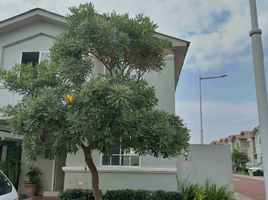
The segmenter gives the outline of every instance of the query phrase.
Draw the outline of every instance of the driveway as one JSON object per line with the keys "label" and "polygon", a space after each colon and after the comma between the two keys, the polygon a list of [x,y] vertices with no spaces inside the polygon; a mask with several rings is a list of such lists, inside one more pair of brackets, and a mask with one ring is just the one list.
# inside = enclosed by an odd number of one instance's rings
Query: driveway
{"label": "driveway", "polygon": [[263,177],[251,177],[238,175],[234,175],[233,177],[233,181],[234,187],[235,192],[237,192],[256,200],[265,200],[264,184],[264,180]]}

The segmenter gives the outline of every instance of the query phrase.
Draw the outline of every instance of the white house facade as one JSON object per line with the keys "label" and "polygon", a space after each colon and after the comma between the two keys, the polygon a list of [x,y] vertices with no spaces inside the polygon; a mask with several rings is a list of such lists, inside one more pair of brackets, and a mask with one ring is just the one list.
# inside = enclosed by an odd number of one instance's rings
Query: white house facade
{"label": "white house facade", "polygon": [[[48,57],[49,50],[57,36],[67,30],[67,26],[64,17],[41,9],[34,9],[27,12],[0,22],[0,66],[6,69],[9,69],[16,64],[24,63],[31,59],[32,62],[39,62]],[[155,179],[154,183],[160,183],[164,176],[168,177],[167,182],[174,183],[173,188],[168,187],[162,188],[167,184],[160,184],[158,189],[175,189],[176,159],[165,160],[148,157],[140,157],[136,155],[125,155],[124,158],[120,158],[119,149],[110,159],[95,152],[94,160],[98,167],[101,174],[101,179],[110,180],[105,176],[110,176],[117,175],[117,180],[120,180],[118,173],[122,174],[124,179],[128,176],[133,176],[133,171],[138,176],[144,177],[144,174],[154,174],[151,178]],[[159,100],[159,108],[175,115],[175,90],[186,53],[187,53],[189,42],[158,33],[156,33],[156,37],[167,39],[172,42],[172,48],[167,50],[167,54],[165,58],[166,66],[162,73],[154,73],[146,74],[145,77],[151,85],[155,87],[157,96]],[[84,176],[85,166],[83,155],[80,151],[75,155],[68,155],[65,164],[65,158],[58,158],[52,161],[46,160],[40,160],[36,163],[44,172],[43,190],[60,190],[67,187],[86,186],[78,177]],[[9,93],[8,90],[1,86],[0,93],[0,106],[16,103],[20,98],[18,95]],[[98,74],[104,72],[104,66],[95,59],[94,73]],[[7,140],[8,128],[6,128],[4,119],[2,119],[2,131],[1,136]],[[24,157],[21,164],[22,177],[20,179],[20,189],[23,181],[23,174],[26,165]],[[65,173],[65,182],[63,182],[64,176],[60,176],[58,172],[62,171],[62,166]],[[106,180],[105,185],[110,185]],[[10,134],[10,138],[15,137]],[[104,184],[102,188],[107,188]],[[122,160],[126,160],[123,162],[118,162]]]}
{"label": "white house facade", "polygon": [[[67,30],[67,25],[64,17],[60,15],[41,9],[37,8],[0,22],[0,67],[9,69],[16,64],[24,63],[30,60],[37,63],[47,58],[49,54],[49,50],[57,36]],[[177,158],[165,159],[148,156],[139,156],[132,153],[122,154],[121,150],[119,147],[111,156],[107,156],[94,152],[93,158],[97,166],[100,176],[100,187],[102,190],[132,188],[130,189],[165,190],[177,190],[177,180],[178,176],[181,172],[178,166],[183,160]],[[143,76],[150,84],[154,86],[159,100],[158,108],[170,113],[175,114],[175,92],[176,88],[187,51],[190,43],[186,41],[159,33],[155,33],[155,36],[161,38],[169,40],[172,44],[171,48],[166,50],[165,62],[166,66],[161,73],[152,72]],[[80,151],[73,155],[69,154],[62,157],[58,157],[53,160],[39,160],[33,163],[40,168],[43,173],[42,184],[42,191],[58,191],[68,188],[91,188],[90,173],[86,166],[82,152]],[[223,186],[229,183],[231,179],[231,167],[229,172],[228,170],[231,165],[229,147],[219,147],[222,154],[227,155],[226,160],[229,161],[213,167],[214,172],[219,176],[226,177],[218,182]],[[185,166],[191,174],[191,169],[194,170],[195,174],[199,173],[199,181],[204,180],[209,177],[207,167],[204,165],[200,172],[194,167],[186,167],[195,165],[202,159],[202,155],[198,154],[203,147],[202,146],[190,147],[193,151],[192,156]],[[10,133],[5,120],[0,115],[0,133],[1,141],[16,141],[20,145],[23,138],[18,138]],[[9,104],[13,104],[20,100],[20,96],[10,93],[2,86],[0,86],[0,106],[4,106]],[[18,185],[19,193],[23,193],[23,179],[26,168],[28,164],[23,152],[20,153],[21,161],[20,160],[21,172]],[[96,58],[94,61],[94,74],[104,73],[104,67]],[[8,151],[9,145],[3,144],[0,149],[3,161],[8,155]],[[216,151],[211,151],[205,148],[206,156]],[[218,156],[212,157],[217,163]],[[210,156],[203,159],[210,159]]]}
{"label": "white house facade", "polygon": [[261,135],[258,127],[257,127],[252,130],[256,132],[255,135],[255,159],[256,165],[262,164],[262,154],[261,141],[262,143],[261,139]]}

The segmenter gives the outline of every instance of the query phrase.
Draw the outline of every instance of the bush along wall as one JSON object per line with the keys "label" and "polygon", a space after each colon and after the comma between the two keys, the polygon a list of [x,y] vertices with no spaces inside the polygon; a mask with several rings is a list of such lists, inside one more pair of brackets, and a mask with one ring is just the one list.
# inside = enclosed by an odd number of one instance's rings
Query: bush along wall
{"label": "bush along wall", "polygon": [[[155,191],[135,190],[130,190],[126,189],[128,190],[123,190],[107,191],[103,197],[104,200],[183,200],[182,196],[179,192],[175,192]],[[59,196],[61,200],[94,200],[93,196],[92,191],[88,190],[76,189],[68,189],[68,190],[61,192]]]}
{"label": "bush along wall", "polygon": [[[226,188],[228,187],[218,187],[214,184],[210,184],[207,182],[204,187],[197,184],[193,185],[187,185],[183,187],[183,189],[178,192],[155,191],[135,190],[121,190],[107,191],[103,196],[103,200],[234,200],[233,193]],[[59,196],[61,200],[94,200],[94,198],[91,190],[75,189],[68,189],[68,190],[61,192]]]}
{"label": "bush along wall", "polygon": [[60,200],[94,200],[93,194],[91,190],[79,189],[68,189],[64,191],[59,194]]}

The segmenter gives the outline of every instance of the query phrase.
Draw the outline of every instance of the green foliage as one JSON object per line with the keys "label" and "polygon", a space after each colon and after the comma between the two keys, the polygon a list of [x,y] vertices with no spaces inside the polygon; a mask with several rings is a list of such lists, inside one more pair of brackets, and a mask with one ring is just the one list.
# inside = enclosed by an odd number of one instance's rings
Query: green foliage
{"label": "green foliage", "polygon": [[225,186],[217,187],[217,185],[215,184],[210,184],[209,181],[206,181],[206,185],[202,186],[198,184],[190,184],[180,183],[179,187],[179,191],[183,197],[183,200],[234,200],[233,192],[229,191],[227,187]]}
{"label": "green foliage", "polygon": [[183,200],[195,200],[195,199],[196,194],[200,195],[197,193],[199,193],[201,188],[198,184],[191,184],[185,185],[187,184],[181,184],[179,188],[179,192],[183,195]]}
{"label": "green foliage", "polygon": [[0,164],[0,168],[3,173],[7,176],[14,186],[16,186],[17,185],[20,171],[20,165],[17,161],[13,159],[8,158],[4,161],[1,161]]}
{"label": "green foliage", "polygon": [[223,186],[218,188],[216,184],[210,184],[207,180],[206,183],[203,189],[205,197],[204,200],[234,200],[233,193],[234,192],[229,191],[227,187]]}
{"label": "green foliage", "polygon": [[117,190],[113,191],[107,191],[105,195],[105,200],[152,200],[153,193],[148,191],[140,190],[134,191],[136,190]]}
{"label": "green foliage", "polygon": [[[74,153],[80,148],[85,145],[104,153],[108,152],[121,141],[121,147],[126,148],[132,148],[139,154],[147,154],[166,157],[178,155],[182,149],[187,148],[189,139],[189,131],[184,125],[180,118],[156,109],[157,101],[154,88],[149,86],[147,82],[141,79],[141,75],[152,70],[158,71],[163,68],[164,49],[166,42],[154,36],[156,25],[147,17],[141,15],[131,18],[127,15],[119,15],[115,13],[100,15],[95,12],[92,4],[87,4],[71,9],[71,15],[66,18],[70,29],[56,40],[54,45],[51,49],[51,61],[38,64],[34,67],[30,65],[15,65],[12,70],[7,71],[3,69],[0,70],[0,78],[10,92],[22,94],[23,100],[14,106],[8,106],[2,109],[3,114],[9,121],[13,133],[24,136],[24,142],[23,146],[29,159],[46,158],[50,159],[59,154]],[[109,72],[107,76],[93,75],[92,67],[94,66],[91,54],[101,61]],[[68,95],[72,95],[75,100],[71,103],[65,100]]]}
{"label": "green foliage", "polygon": [[69,27],[69,31],[59,38],[52,49],[52,60],[59,61],[66,64],[67,68],[77,69],[76,63],[81,62],[78,66],[84,65],[84,61],[85,55],[92,54],[103,63],[110,75],[114,73],[124,74],[128,76],[133,72],[137,78],[139,77],[147,71],[159,71],[163,68],[164,64],[163,60],[164,56],[164,47],[172,45],[167,42],[154,36],[157,25],[151,21],[149,17],[145,17],[140,14],[133,18],[131,18],[128,14],[120,15],[114,12],[109,14],[100,15],[95,12],[94,7],[90,2],[70,9],[71,13],[67,18]]}
{"label": "green foliage", "polygon": [[[156,191],[135,190],[131,190],[127,189],[128,190],[121,190],[107,191],[103,197],[104,200],[182,200],[182,197],[180,193],[176,192]],[[78,189],[69,189],[62,192],[61,192],[59,196],[61,200],[94,200],[93,196],[92,191],[88,190]]]}
{"label": "green foliage", "polygon": [[[253,172],[253,176],[264,176],[264,175],[263,171],[259,170]],[[248,175],[248,174],[247,173],[247,175]]]}
{"label": "green foliage", "polygon": [[38,167],[36,167],[30,166],[27,170],[25,174],[25,177],[24,182],[28,184],[40,184],[41,182],[41,177],[42,173]]}
{"label": "green foliage", "polygon": [[232,162],[233,162],[235,167],[238,168],[245,168],[246,163],[249,161],[249,160],[246,154],[242,152],[240,152],[236,149],[234,149],[232,155]]}
{"label": "green foliage", "polygon": [[68,189],[64,191],[59,194],[60,200],[94,200],[93,194],[91,190],[77,189]]}
{"label": "green foliage", "polygon": [[[141,78],[146,72],[155,71],[160,72],[164,66],[165,47],[171,48],[171,44],[154,36],[157,26],[149,18],[141,15],[131,18],[128,14],[120,15],[115,13],[99,15],[95,11],[92,3],[87,3],[76,8],[70,8],[71,14],[67,18],[69,30],[57,38],[51,50],[50,61],[43,62],[33,67],[29,65],[17,65],[8,71],[0,68],[0,80],[10,92],[18,93],[22,96],[22,100],[14,106],[9,105],[1,110],[4,117],[8,119],[12,133],[24,136],[23,147],[29,159],[46,158],[52,159],[56,155],[75,153],[79,148],[87,149],[85,154],[89,154],[94,150],[104,153],[109,153],[113,147],[119,145],[125,149],[133,149],[136,153],[141,155],[148,154],[157,157],[167,157],[179,155],[182,149],[188,148],[189,131],[180,118],[163,111],[157,110],[157,100],[154,88]],[[92,68],[95,67],[96,59],[105,67],[107,73],[104,75],[94,74]],[[88,163],[89,168],[94,169],[94,163]],[[95,198],[99,195],[95,186],[94,194]]]}
{"label": "green foliage", "polygon": [[153,193],[153,198],[151,199],[156,200],[183,200],[183,198],[181,194],[182,193],[176,192],[168,192],[159,190],[154,192]]}
{"label": "green foliage", "polygon": [[[207,182],[203,187],[196,184],[184,186],[183,190],[179,192],[154,191],[136,190],[121,190],[107,191],[103,197],[104,200],[234,200],[233,193],[229,191],[226,187],[218,187],[214,184],[210,184]],[[93,200],[93,195],[90,190],[76,189],[68,189],[68,190],[61,192],[59,196],[61,200]]]}

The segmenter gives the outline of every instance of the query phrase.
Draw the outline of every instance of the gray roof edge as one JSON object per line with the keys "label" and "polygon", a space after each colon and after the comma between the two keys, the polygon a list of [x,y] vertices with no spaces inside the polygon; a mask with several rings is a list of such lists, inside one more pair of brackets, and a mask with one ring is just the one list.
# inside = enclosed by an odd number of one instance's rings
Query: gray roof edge
{"label": "gray roof edge", "polygon": [[62,20],[65,20],[65,17],[64,16],[50,11],[40,8],[34,8],[32,9],[27,11],[14,16],[1,21],[0,20],[0,24],[5,23],[9,21],[11,21],[17,18],[19,18],[25,15],[36,12],[44,12],[55,16],[58,17],[62,18]]}
{"label": "gray roof edge", "polygon": [[[48,16],[45,16],[45,13],[51,15],[51,19],[52,18],[57,21],[62,23],[66,23],[65,16],[37,7],[27,11],[14,16],[4,20],[0,21],[0,28],[3,26],[7,26],[13,23],[20,21],[20,17],[21,19],[25,19],[23,17],[31,14],[32,13],[36,13],[34,14],[43,16],[42,15],[46,17]],[[189,41],[178,38],[161,33],[156,31],[155,33],[156,35],[160,35],[168,39],[173,39],[181,42],[185,42],[188,47],[190,44],[190,42]]]}

